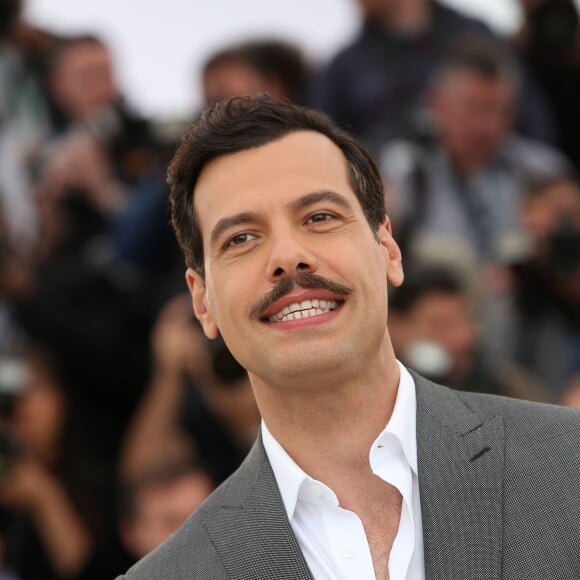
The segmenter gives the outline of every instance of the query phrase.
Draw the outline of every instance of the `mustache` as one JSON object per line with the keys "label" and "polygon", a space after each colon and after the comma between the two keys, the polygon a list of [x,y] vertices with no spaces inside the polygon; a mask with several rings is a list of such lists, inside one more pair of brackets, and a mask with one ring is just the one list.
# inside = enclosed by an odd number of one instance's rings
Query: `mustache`
{"label": "mustache", "polygon": [[251,309],[250,313],[252,317],[259,317],[279,300],[290,293],[297,288],[308,289],[321,289],[329,291],[339,296],[346,296],[352,293],[353,289],[343,284],[313,273],[307,272],[301,272],[294,277],[290,278],[283,278],[275,285],[271,291],[256,302]]}

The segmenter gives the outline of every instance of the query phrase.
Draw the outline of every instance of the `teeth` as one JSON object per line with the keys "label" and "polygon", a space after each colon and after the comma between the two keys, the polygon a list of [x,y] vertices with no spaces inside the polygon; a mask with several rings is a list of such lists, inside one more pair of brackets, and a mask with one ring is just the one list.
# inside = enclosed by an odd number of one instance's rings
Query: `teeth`
{"label": "teeth", "polygon": [[314,299],[291,304],[285,307],[276,314],[269,317],[269,322],[278,322],[302,319],[323,314],[333,310],[337,308],[339,302]]}

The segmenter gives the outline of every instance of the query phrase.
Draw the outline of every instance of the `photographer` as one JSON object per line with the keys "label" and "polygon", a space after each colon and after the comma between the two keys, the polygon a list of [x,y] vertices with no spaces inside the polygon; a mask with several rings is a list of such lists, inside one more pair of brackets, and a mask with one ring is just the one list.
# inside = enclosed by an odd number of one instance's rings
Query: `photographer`
{"label": "photographer", "polygon": [[529,186],[522,203],[522,219],[528,235],[529,253],[510,266],[511,287],[507,296],[494,296],[490,301],[495,309],[492,315],[497,327],[489,337],[494,353],[503,358],[511,358],[535,374],[544,384],[549,385],[556,397],[571,381],[578,370],[577,354],[580,335],[580,187],[574,179],[563,177]]}
{"label": "photographer", "polygon": [[[133,115],[124,103],[114,78],[111,55],[106,45],[97,37],[81,36],[62,40],[51,55],[46,84],[53,107],[52,141],[47,143],[38,160],[37,187],[41,232],[35,255],[38,260],[36,289],[17,306],[16,318],[29,334],[58,350],[70,380],[71,404],[79,421],[85,448],[110,465],[111,479],[116,468],[118,445],[127,420],[144,388],[148,373],[148,334],[159,306],[166,300],[166,287],[172,285],[169,228],[167,222],[165,185],[156,165],[156,148],[147,123]],[[108,421],[107,430],[101,428],[104,415]]]}
{"label": "photographer", "polygon": [[45,353],[29,350],[22,356],[3,356],[0,360],[0,385],[3,415],[0,437],[0,497],[2,534],[7,564],[15,570],[21,580],[46,579],[97,578],[90,575],[91,559],[96,548],[97,513],[98,509],[91,497],[91,492],[81,474],[85,462],[72,457],[68,400],[58,378],[57,368]]}
{"label": "photographer", "polygon": [[154,366],[150,383],[126,436],[121,463],[121,475],[124,482],[131,479],[162,461],[188,459],[197,454],[213,478],[218,484],[237,468],[257,431],[259,424],[259,416],[245,371],[233,359],[223,344],[213,350],[192,318],[191,302],[188,296],[180,295],[170,301],[161,313],[152,334]]}
{"label": "photographer", "polygon": [[157,172],[157,144],[147,122],[133,113],[123,99],[115,79],[113,60],[107,45],[96,36],[85,35],[63,39],[55,47],[48,59],[45,86],[51,117],[51,138],[39,155],[37,166],[38,189],[41,203],[61,218],[61,231],[53,233],[49,242],[58,250],[65,246],[74,248],[97,234],[106,234],[111,222],[140,191],[141,184]]}
{"label": "photographer", "polygon": [[484,358],[482,350],[482,334],[478,319],[476,302],[459,276],[452,269],[431,267],[407,270],[405,285],[394,292],[390,301],[389,326],[397,356],[407,365],[432,380],[456,389],[480,392],[544,402],[551,402],[549,392],[521,367],[510,361],[496,361],[493,365]]}

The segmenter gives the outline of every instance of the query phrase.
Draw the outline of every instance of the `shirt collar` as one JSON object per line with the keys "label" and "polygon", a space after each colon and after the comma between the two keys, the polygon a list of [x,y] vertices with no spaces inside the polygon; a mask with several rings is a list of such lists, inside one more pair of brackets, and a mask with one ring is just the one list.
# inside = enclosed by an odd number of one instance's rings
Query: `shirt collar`
{"label": "shirt collar", "polygon": [[415,474],[418,474],[417,450],[416,435],[416,396],[414,380],[407,369],[398,361],[400,372],[400,378],[394,407],[390,418],[385,428],[377,438],[371,449],[374,449],[379,442],[386,439],[390,436],[395,438],[401,447],[406,460]]}
{"label": "shirt collar", "polygon": [[293,517],[300,489],[304,481],[310,479],[308,475],[298,466],[281,445],[274,437],[269,430],[264,420],[262,420],[261,429],[262,441],[276,479],[277,484],[290,522]]}
{"label": "shirt collar", "polygon": [[[416,423],[416,397],[414,380],[405,367],[398,361],[400,372],[400,378],[393,412],[385,428],[378,436],[369,453],[375,448],[382,439],[394,437],[401,447],[406,459],[414,473],[417,474]],[[289,520],[292,520],[301,489],[307,481],[327,488],[324,484],[313,479],[300,468],[270,432],[263,419],[261,429],[262,441],[273,471]]]}

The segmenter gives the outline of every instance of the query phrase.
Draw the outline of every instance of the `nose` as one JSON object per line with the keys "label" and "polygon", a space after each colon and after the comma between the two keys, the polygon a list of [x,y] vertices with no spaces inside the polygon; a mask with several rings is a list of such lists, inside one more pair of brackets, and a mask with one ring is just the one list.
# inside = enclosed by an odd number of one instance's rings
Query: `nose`
{"label": "nose", "polygon": [[274,282],[286,276],[292,277],[299,272],[313,272],[317,270],[318,266],[318,261],[312,251],[307,248],[304,242],[290,236],[280,236],[274,242],[270,254],[267,269],[267,274],[269,279]]}

